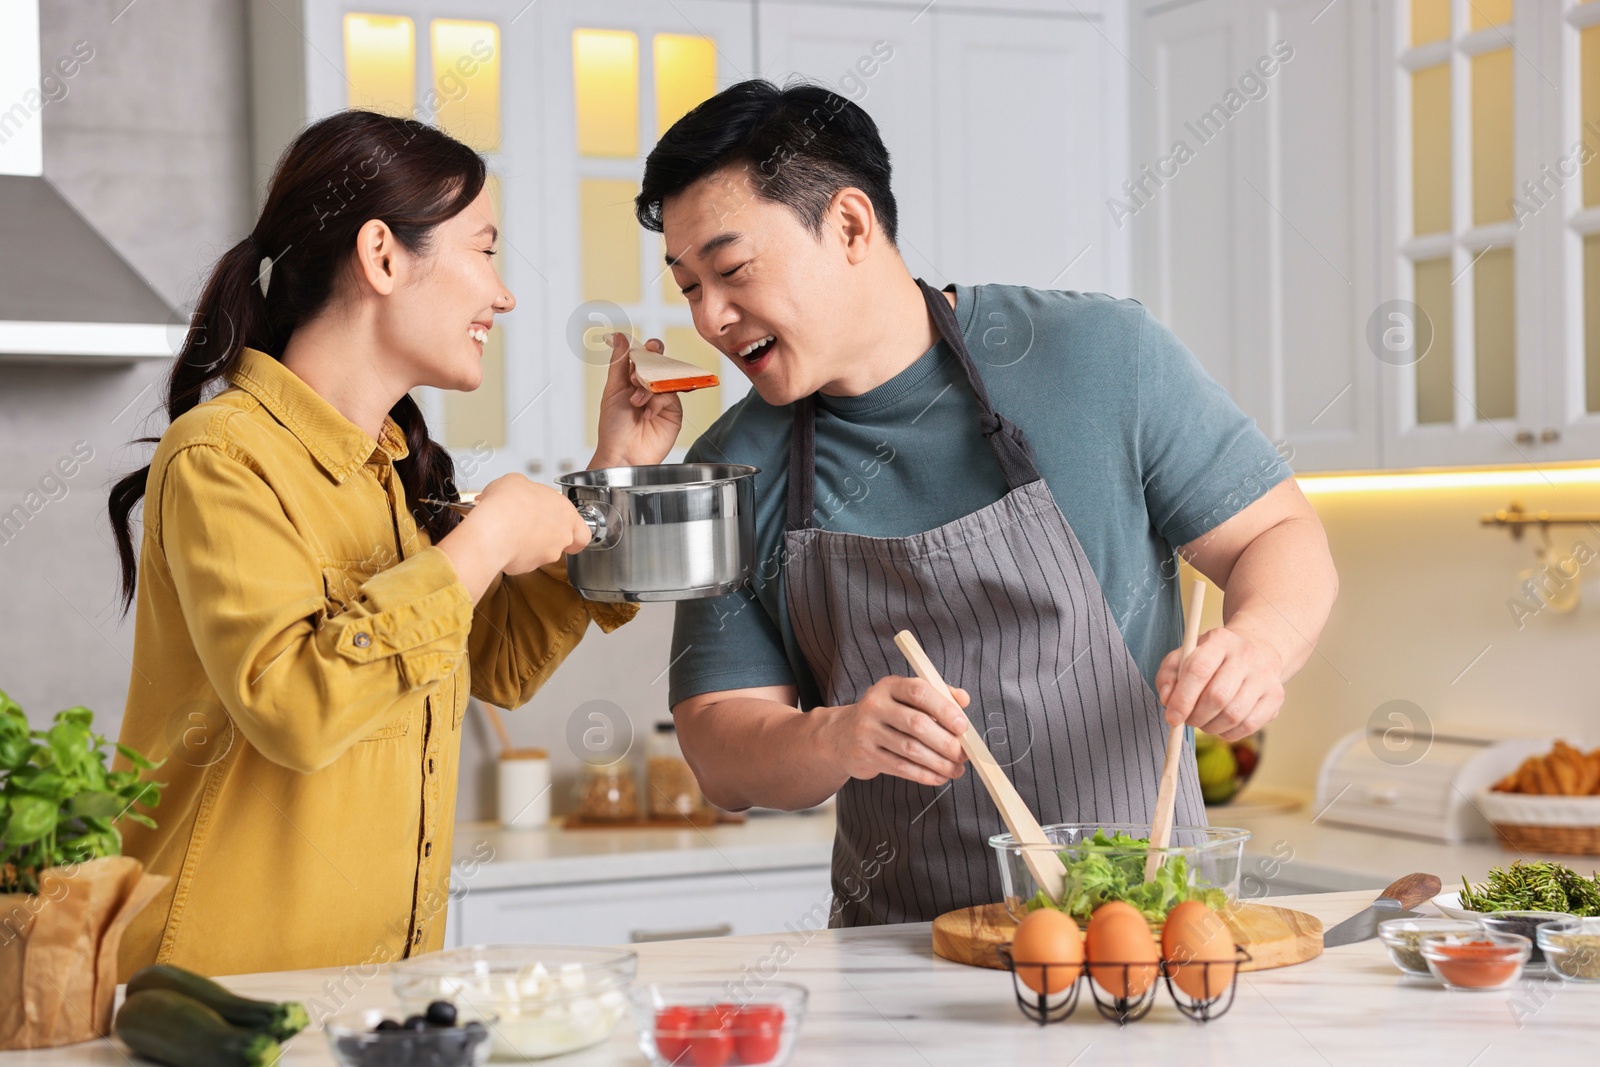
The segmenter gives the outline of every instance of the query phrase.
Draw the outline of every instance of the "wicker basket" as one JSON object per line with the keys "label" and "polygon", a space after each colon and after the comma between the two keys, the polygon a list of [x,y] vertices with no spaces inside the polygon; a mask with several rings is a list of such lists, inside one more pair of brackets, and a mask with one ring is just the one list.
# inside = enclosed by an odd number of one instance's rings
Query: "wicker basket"
{"label": "wicker basket", "polygon": [[1479,807],[1494,827],[1504,846],[1512,850],[1573,855],[1600,855],[1600,796],[1573,797],[1507,793],[1483,790],[1477,796]]}

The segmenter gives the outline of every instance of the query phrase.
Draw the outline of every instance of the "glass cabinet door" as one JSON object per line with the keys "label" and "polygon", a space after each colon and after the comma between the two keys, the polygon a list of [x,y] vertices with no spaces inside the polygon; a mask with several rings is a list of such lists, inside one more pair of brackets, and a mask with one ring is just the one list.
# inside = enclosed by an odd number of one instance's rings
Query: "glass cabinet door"
{"label": "glass cabinet door", "polygon": [[1417,348],[1402,356],[1374,353],[1383,362],[1388,393],[1384,456],[1386,466],[1520,461],[1544,407],[1540,315],[1528,313],[1536,296],[1541,238],[1519,218],[1517,183],[1539,132],[1540,79],[1525,49],[1540,47],[1541,11],[1531,0],[1408,0],[1391,8],[1390,38],[1396,42],[1391,115],[1394,123],[1391,183],[1379,183],[1393,210],[1392,247],[1396,255],[1390,295],[1412,305],[1400,313]]}
{"label": "glass cabinet door", "polygon": [[551,262],[561,268],[542,281],[546,302],[545,351],[557,403],[550,408],[554,475],[585,466],[596,445],[596,420],[611,349],[605,338],[613,331],[629,333],[639,342],[657,336],[671,355],[718,373],[722,385],[683,395],[685,423],[677,445],[679,455],[748,387],[743,375],[695,331],[690,310],[666,266],[663,237],[640,227],[633,210],[644,159],[661,134],[695,105],[730,84],[754,75],[752,25],[748,5],[717,0],[661,4],[640,0],[541,2],[544,159],[542,165]]}

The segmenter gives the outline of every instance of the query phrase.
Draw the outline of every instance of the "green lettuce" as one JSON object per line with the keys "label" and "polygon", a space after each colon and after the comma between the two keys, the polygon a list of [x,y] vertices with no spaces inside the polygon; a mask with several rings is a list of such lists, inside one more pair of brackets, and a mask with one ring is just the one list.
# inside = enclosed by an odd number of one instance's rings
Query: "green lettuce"
{"label": "green lettuce", "polygon": [[1173,906],[1194,899],[1218,910],[1227,905],[1225,890],[1202,883],[1197,877],[1191,885],[1188,862],[1183,855],[1170,855],[1148,883],[1144,879],[1145,856],[1149,842],[1120,832],[1109,836],[1101,829],[1070,851],[1058,853],[1065,866],[1064,892],[1060,903],[1051,900],[1041,888],[1025,905],[1029,911],[1052,906],[1085,923],[1096,908],[1109,901],[1118,900],[1131,904],[1150,922],[1161,922]]}

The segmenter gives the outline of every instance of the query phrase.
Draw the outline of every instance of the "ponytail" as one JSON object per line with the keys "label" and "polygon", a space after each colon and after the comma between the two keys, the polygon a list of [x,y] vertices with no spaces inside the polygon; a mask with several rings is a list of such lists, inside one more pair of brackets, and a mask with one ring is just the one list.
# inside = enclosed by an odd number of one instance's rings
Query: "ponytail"
{"label": "ponytail", "polygon": [[[277,165],[256,229],[221,256],[205,284],[168,380],[165,409],[170,421],[193,409],[231,375],[247,346],[281,359],[291,333],[327,307],[354,249],[358,229],[370,219],[382,219],[403,246],[417,255],[425,252],[433,229],[471,204],[487,180],[484,162],[469,148],[427,124],[360,111],[344,111],[312,124],[290,145]],[[431,439],[420,408],[407,393],[389,411],[406,438],[409,455],[396,464],[412,515],[436,544],[461,520],[453,509],[422,506],[422,498],[455,499],[454,464],[446,448]],[[109,494],[109,516],[120,564],[122,610],[126,613],[135,596],[138,558],[131,532],[132,513],[146,493],[150,465],[117,480]],[[135,443],[155,443],[156,438],[139,438]]]}

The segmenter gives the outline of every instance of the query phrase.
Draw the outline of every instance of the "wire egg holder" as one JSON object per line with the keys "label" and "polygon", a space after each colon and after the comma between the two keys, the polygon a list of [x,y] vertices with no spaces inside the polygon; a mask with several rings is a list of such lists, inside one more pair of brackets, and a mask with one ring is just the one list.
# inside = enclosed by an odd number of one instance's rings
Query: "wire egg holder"
{"label": "wire egg holder", "polygon": [[[1179,1011],[1190,1018],[1203,1023],[1223,1016],[1233,1004],[1240,969],[1253,958],[1246,949],[1236,944],[1234,960],[1130,962],[1016,963],[1007,943],[995,947],[1004,968],[1011,973],[1016,1003],[1026,1017],[1042,1026],[1067,1019],[1077,1008],[1084,979],[1088,979],[1092,998],[1100,1015],[1121,1025],[1141,1019],[1149,1012],[1157,997],[1157,977],[1161,978]],[[1209,990],[1221,981],[1212,982],[1211,967],[1234,969],[1226,988],[1209,998],[1194,998],[1174,984],[1177,970],[1200,968],[1202,988]],[[1107,984],[1116,985],[1115,968],[1122,968],[1121,985],[1125,989],[1137,984],[1134,970],[1153,972],[1139,995],[1131,997],[1113,997],[1089,971],[1113,971]],[[1037,974],[1038,984],[1045,990],[1051,989],[1051,969],[1071,972],[1070,986],[1054,993],[1033,991],[1017,972],[1019,966]]]}

